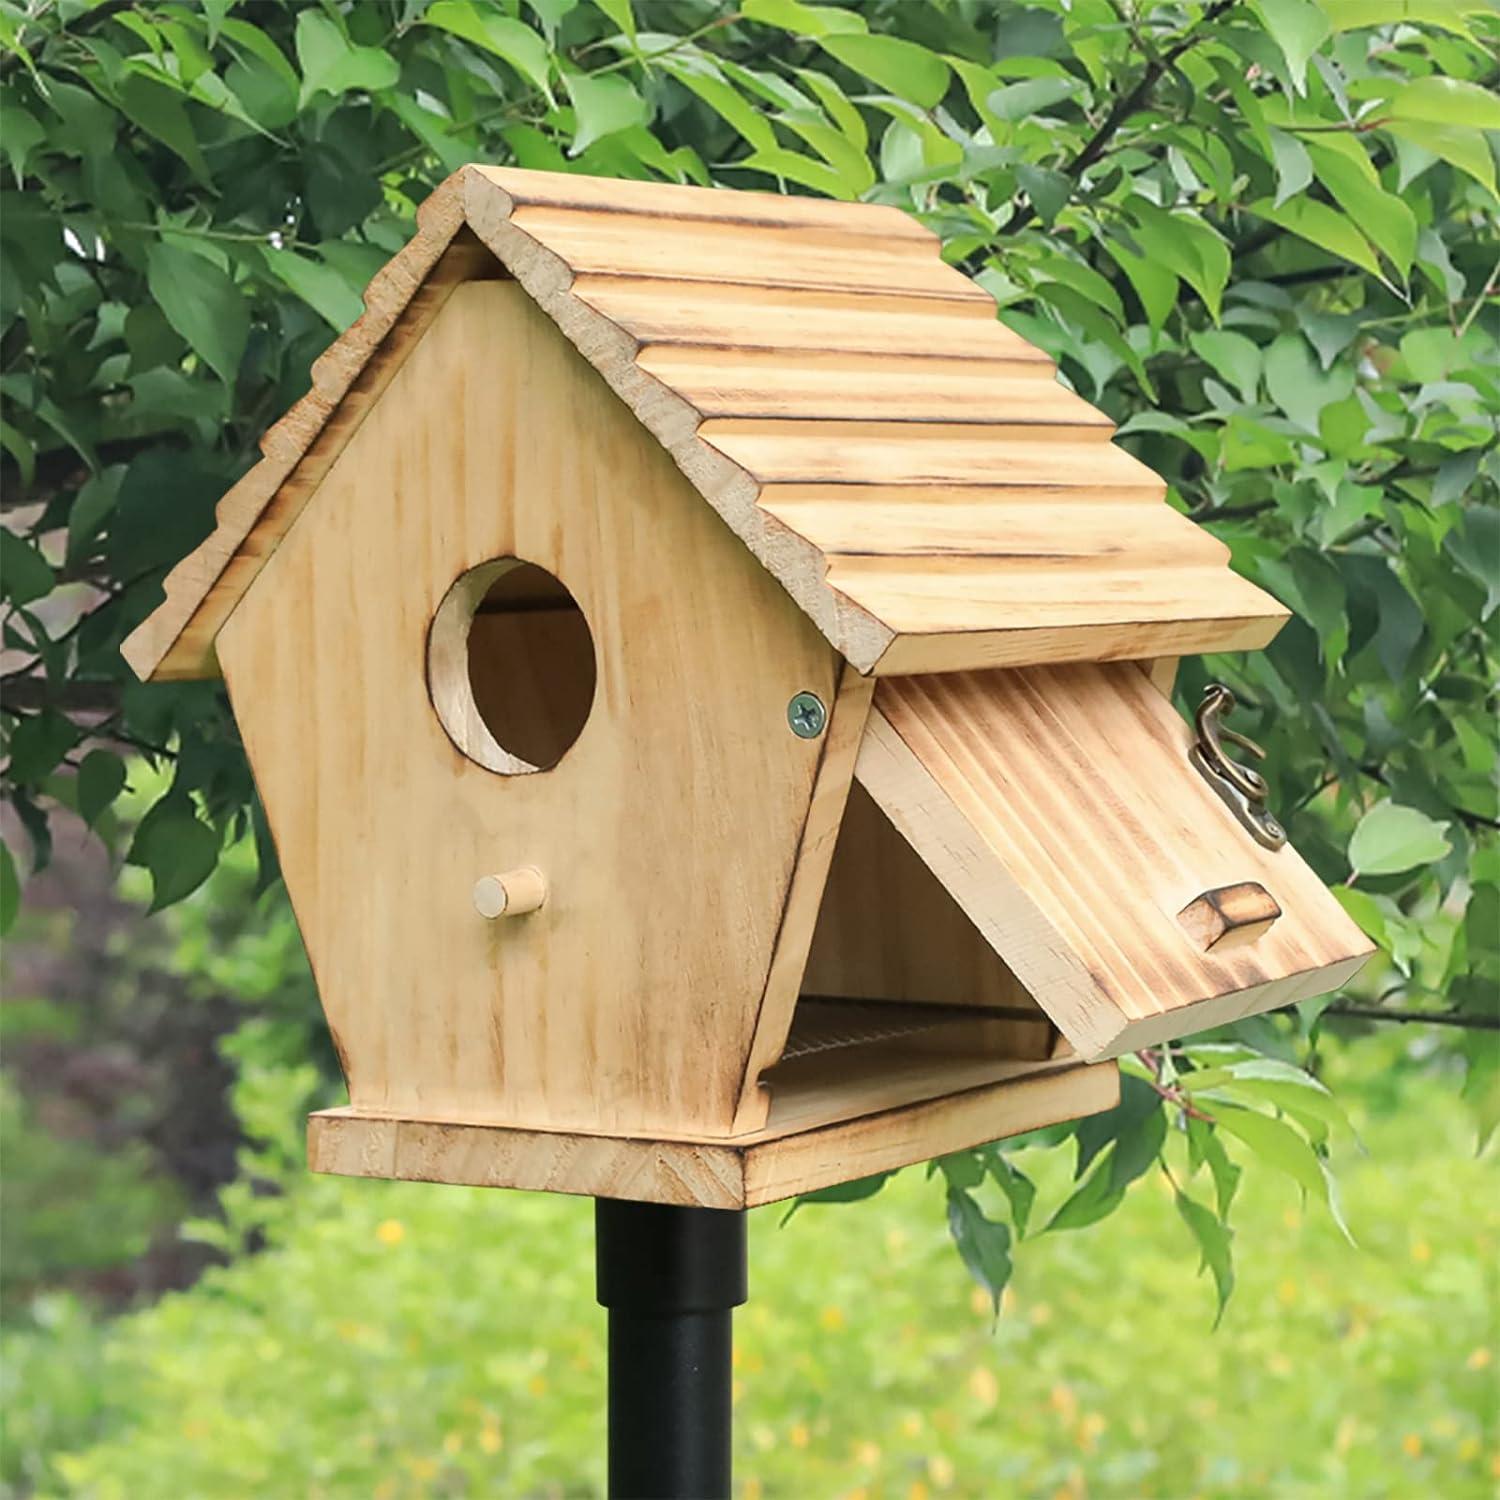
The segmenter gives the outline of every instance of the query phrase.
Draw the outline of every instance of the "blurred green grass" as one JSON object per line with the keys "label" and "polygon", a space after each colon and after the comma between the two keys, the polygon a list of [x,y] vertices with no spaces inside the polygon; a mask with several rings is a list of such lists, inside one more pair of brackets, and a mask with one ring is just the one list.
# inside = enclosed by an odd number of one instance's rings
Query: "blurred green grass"
{"label": "blurred green grass", "polygon": [[[998,1323],[947,1241],[940,1185],[911,1168],[868,1202],[753,1215],[751,1300],[736,1321],[738,1493],[748,1500],[929,1500],[1006,1495],[1048,1500],[1490,1498],[1500,1482],[1495,1423],[1500,1335],[1495,1327],[1500,1207],[1493,1161],[1473,1158],[1471,1125],[1440,1080],[1414,1077],[1392,1098],[1379,1075],[1349,1093],[1369,1154],[1346,1145],[1338,1165],[1357,1250],[1283,1178],[1252,1173],[1237,1210],[1239,1286],[1220,1331],[1164,1178],[1144,1180],[1117,1214],[1094,1229],[1025,1242]],[[602,1492],[603,1314],[592,1304],[591,1207],[585,1199],[298,1177],[264,1253],[242,1257],[185,1292],[101,1327],[65,1298],[44,1298],[6,1345],[9,1475],[32,1477],[40,1494],[106,1500],[339,1500],[492,1495],[582,1497]],[[1030,1153],[1047,1206],[1065,1195],[1065,1163]]]}

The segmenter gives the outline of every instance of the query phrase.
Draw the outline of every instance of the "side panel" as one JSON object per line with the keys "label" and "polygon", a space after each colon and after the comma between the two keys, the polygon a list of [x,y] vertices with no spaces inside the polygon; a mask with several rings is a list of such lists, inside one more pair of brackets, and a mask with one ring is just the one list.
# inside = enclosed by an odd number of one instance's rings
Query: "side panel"
{"label": "side panel", "polygon": [[[1356,972],[1373,947],[1292,847],[1269,851],[1256,843],[1187,760],[1192,733],[1146,675],[1131,663],[1029,668],[881,681],[855,775],[1006,963],[1085,1058],[1114,1055],[1335,989]],[[1281,911],[1251,941],[1208,949],[1185,911],[1206,895],[1254,882]]]}
{"label": "side panel", "polygon": [[[787,729],[786,704],[801,689],[832,703],[838,660],[815,628],[702,501],[662,449],[514,282],[459,286],[219,635],[219,651],[355,1106],[415,1117],[613,1131],[729,1131],[822,748]],[[514,555],[554,572],[580,604],[593,634],[599,680],[583,735],[552,771],[502,776],[464,757],[444,734],[428,697],[424,658],[429,624],[450,583],[468,567]],[[476,878],[526,864],[545,872],[550,894],[540,912],[494,922],[476,915],[469,896]]]}

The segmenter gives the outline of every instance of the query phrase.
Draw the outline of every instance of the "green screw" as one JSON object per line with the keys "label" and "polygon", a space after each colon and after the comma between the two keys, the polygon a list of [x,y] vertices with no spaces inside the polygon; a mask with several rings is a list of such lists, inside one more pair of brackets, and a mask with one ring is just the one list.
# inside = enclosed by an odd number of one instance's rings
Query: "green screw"
{"label": "green screw", "polygon": [[795,734],[803,739],[815,739],[821,734],[827,724],[827,710],[822,701],[813,692],[803,691],[794,695],[789,702],[787,710],[788,723]]}

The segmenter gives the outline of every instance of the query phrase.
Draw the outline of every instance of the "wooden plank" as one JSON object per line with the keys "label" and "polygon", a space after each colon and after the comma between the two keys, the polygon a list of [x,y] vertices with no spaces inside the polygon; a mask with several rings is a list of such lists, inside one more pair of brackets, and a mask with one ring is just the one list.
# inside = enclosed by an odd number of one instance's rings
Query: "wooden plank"
{"label": "wooden plank", "polygon": [[1114,428],[1108,417],[1059,384],[1048,367],[1028,361],[958,359],[932,355],[916,359],[888,353],[765,350],[661,344],[644,347],[636,359],[641,368],[675,389],[705,417],[873,419],[907,422],[1018,423]]}
{"label": "wooden plank", "polygon": [[569,289],[579,302],[612,321],[641,344],[713,347],[736,350],[810,350],[824,352],[863,352],[910,357],[977,358],[1025,362],[1051,373],[1056,369],[1051,359],[998,321],[993,304],[987,308],[968,297],[940,298],[839,289],[769,288],[738,284],[703,285],[657,276],[634,277],[600,274],[577,276]]}
{"label": "wooden plank", "polygon": [[1118,1079],[1114,1066],[1032,1065],[1030,1074],[982,1083],[951,1096],[910,1104],[814,1129],[727,1142],[617,1137],[416,1118],[346,1109],[324,1111],[309,1117],[308,1162],[314,1172],[487,1187],[507,1187],[723,1208],[754,1207],[878,1171],[886,1171],[1111,1107],[1118,1101]]}
{"label": "wooden plank", "polygon": [[745,1160],[745,1195],[748,1206],[773,1202],[833,1184],[897,1168],[1113,1107],[1118,1101],[1118,1074],[1112,1065],[1088,1067],[1073,1066],[1053,1073],[1039,1070],[1031,1076],[979,1086],[967,1092],[797,1134],[791,1134],[748,1150]]}
{"label": "wooden plank", "polygon": [[1268,644],[1287,616],[1284,608],[1266,609],[1266,595],[1225,568],[1173,564],[1167,557],[1155,565],[1111,566],[1110,559],[990,559],[971,557],[928,560],[923,568],[902,567],[900,559],[838,557],[830,569],[829,581],[865,609],[892,624],[898,635],[874,667],[880,675],[897,676],[962,669],[966,661],[1002,666],[1085,660],[1114,661],[1224,649],[1256,649]]}
{"label": "wooden plank", "polygon": [[721,1208],[744,1207],[743,1160],[740,1151],[718,1145],[634,1139],[377,1116],[367,1117],[350,1110],[329,1110],[309,1116],[308,1159],[311,1171],[330,1174],[485,1187],[501,1187]]}
{"label": "wooden plank", "polygon": [[872,236],[885,241],[909,241],[930,256],[941,248],[936,235],[907,213],[891,206],[776,193],[594,177],[562,172],[478,165],[468,169],[500,188],[520,206],[614,214],[632,221],[629,233],[651,235],[655,221],[714,222],[724,225],[812,230],[825,229]]}
{"label": "wooden plank", "polygon": [[845,666],[821,741],[822,753],[762,999],[744,1069],[735,1119],[736,1133],[764,1125],[771,1101],[760,1075],[781,1055],[789,1031],[824,888],[853,775],[855,761],[873,694],[874,681]]}
{"label": "wooden plank", "polygon": [[[590,1130],[730,1132],[824,744],[794,736],[785,721],[788,699],[807,689],[831,703],[841,664],[833,650],[698,497],[666,454],[514,281],[460,286],[392,383],[378,418],[361,426],[219,637],[226,676],[355,1106],[432,1117]],[[583,734],[550,772],[501,775],[460,754],[434,713],[426,664],[431,621],[454,579],[480,563],[513,555],[545,568],[571,592],[592,632],[598,685]],[[479,877],[523,865],[542,871],[549,893],[540,911],[499,923],[477,916],[470,898]]]}
{"label": "wooden plank", "polygon": [[658,214],[637,216],[596,209],[521,205],[510,215],[514,225],[563,259],[576,275],[601,274],[663,276],[687,282],[735,283],[762,286],[896,291],[906,296],[967,297],[977,302],[994,305],[988,293],[939,258],[937,242],[873,236],[839,226],[746,224],[717,220],[678,220]]}
{"label": "wooden plank", "polygon": [[[857,767],[859,780],[1083,1056],[1099,1057],[1288,1002],[1343,983],[1374,948],[1293,849],[1266,850],[1250,838],[1186,759],[1191,733],[1138,667],[1090,665],[882,680]],[[1272,895],[1284,915],[1250,947],[1202,952],[1178,921],[1178,913],[1201,892],[1253,880]]]}
{"label": "wooden plank", "polygon": [[987,424],[715,418],[703,422],[697,436],[766,485],[816,483],[903,485],[991,485],[1002,474],[1013,483],[1056,481],[1062,475],[1071,483],[1110,487],[1146,484],[1157,477],[1109,440],[1110,428],[1065,422],[1055,426],[1011,422]]}
{"label": "wooden plank", "polygon": [[815,1053],[780,1064],[769,1075],[772,1105],[764,1130],[740,1138],[743,1143],[780,1138],[842,1121],[866,1117],[979,1087],[1076,1065],[1075,1061],[998,1057],[981,1042],[980,1022],[944,1025],[936,1048],[914,1047],[912,1038],[899,1038],[838,1052]]}
{"label": "wooden plank", "polygon": [[1192,619],[1145,621],[1102,620],[1090,623],[970,631],[934,630],[901,634],[871,668],[880,677],[1017,667],[1040,663],[1107,662],[1134,660],[1168,650],[1192,653],[1257,650],[1268,644],[1286,617],[1267,618],[1259,613],[1226,617],[1214,614]]}
{"label": "wooden plank", "polygon": [[[796,499],[802,487],[776,486],[763,491],[762,508],[832,557],[983,558],[993,566],[999,559],[1055,564],[1062,560],[1099,561],[1118,567],[1198,564],[1222,568],[1229,554],[1225,545],[1158,502],[1075,504],[1076,514],[1058,512],[1070,502],[1066,495],[1056,500],[1022,488],[999,500],[964,501],[962,491],[950,491],[948,500],[904,502],[883,487],[845,487],[848,499]],[[854,497],[863,494],[872,497],[863,503]]]}
{"label": "wooden plank", "polygon": [[1143,660],[1140,664],[1154,687],[1164,697],[1170,700],[1173,695],[1180,659],[1177,655]]}

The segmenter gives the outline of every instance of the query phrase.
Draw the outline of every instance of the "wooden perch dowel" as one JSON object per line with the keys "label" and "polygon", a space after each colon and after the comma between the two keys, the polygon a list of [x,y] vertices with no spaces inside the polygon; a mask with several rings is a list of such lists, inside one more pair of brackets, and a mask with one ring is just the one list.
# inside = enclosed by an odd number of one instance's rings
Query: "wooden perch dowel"
{"label": "wooden perch dowel", "polygon": [[473,888],[473,904],[479,915],[488,919],[525,914],[537,910],[544,904],[547,893],[546,879],[540,870],[529,866],[494,875],[481,876]]}

